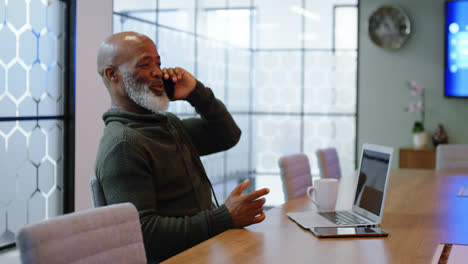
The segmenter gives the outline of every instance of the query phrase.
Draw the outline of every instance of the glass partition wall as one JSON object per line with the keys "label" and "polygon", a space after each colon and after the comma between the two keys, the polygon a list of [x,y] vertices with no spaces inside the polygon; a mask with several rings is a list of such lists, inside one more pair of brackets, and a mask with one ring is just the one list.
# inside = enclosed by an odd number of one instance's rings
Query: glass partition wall
{"label": "glass partition wall", "polygon": [[[271,191],[267,198],[267,205],[272,206],[283,203],[284,199],[278,164],[279,156],[303,152],[309,156],[313,176],[318,177],[319,173],[315,151],[320,148],[337,147],[343,174],[351,173],[355,169],[357,62],[357,0],[308,1],[300,0],[142,0],[135,1],[114,0],[114,32],[133,31],[144,33],[155,41],[162,59],[162,67],[183,67],[213,90],[216,96],[224,102],[243,132],[240,142],[230,151],[202,157],[207,173],[213,184],[218,199],[223,201],[241,180],[249,178],[253,181],[252,188],[269,187]],[[187,102],[172,102],[169,110],[182,118],[197,115]]]}
{"label": "glass partition wall", "polygon": [[69,106],[67,100],[69,91],[65,89],[69,71],[69,59],[67,49],[70,39],[67,28],[67,14],[70,4],[64,1],[16,0],[0,0],[0,42],[2,46],[0,50],[0,172],[0,248],[13,244],[17,232],[22,226],[59,215],[70,210],[65,199],[67,195],[64,184],[64,170],[71,158],[65,154],[65,140],[74,145],[68,127],[72,123],[67,116]]}

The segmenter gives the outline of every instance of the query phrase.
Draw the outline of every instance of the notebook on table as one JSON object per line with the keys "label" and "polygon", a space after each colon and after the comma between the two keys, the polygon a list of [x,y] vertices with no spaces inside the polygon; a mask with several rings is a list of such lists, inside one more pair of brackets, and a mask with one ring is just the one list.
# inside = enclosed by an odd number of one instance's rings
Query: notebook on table
{"label": "notebook on table", "polygon": [[319,212],[316,210],[312,210],[300,212],[292,212],[286,215],[303,227],[307,229],[318,227],[376,227],[380,226],[386,193],[387,185],[392,157],[393,152],[393,148],[384,146],[368,144],[363,144],[359,165],[359,177],[352,210],[348,210],[331,212]]}

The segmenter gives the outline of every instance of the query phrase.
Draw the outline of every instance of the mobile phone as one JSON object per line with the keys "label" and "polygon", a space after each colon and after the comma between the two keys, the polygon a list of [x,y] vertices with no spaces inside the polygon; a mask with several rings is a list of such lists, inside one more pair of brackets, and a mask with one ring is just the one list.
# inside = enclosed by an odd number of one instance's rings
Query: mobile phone
{"label": "mobile phone", "polygon": [[175,85],[171,78],[167,79],[167,80],[163,78],[163,86],[167,95],[169,99],[172,99],[174,97],[174,93]]}
{"label": "mobile phone", "polygon": [[320,227],[316,228],[312,228],[310,229],[314,235],[320,238],[328,238],[349,237],[384,237],[388,236],[388,232],[385,231],[377,227]]}

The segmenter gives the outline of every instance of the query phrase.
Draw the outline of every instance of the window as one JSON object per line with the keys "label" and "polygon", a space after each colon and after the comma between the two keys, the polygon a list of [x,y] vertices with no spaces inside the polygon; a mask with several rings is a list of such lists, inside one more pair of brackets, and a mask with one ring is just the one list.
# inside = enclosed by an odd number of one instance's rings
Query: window
{"label": "window", "polygon": [[64,199],[67,194],[64,185],[64,170],[69,157],[65,155],[65,138],[70,139],[69,120],[65,117],[68,113],[68,92],[65,88],[68,80],[68,43],[69,38],[66,20],[69,5],[63,1],[16,0],[12,1],[0,0],[0,41],[2,45],[0,52],[0,164],[1,168],[0,203],[0,247],[14,243],[16,233],[22,226],[59,215],[64,212]]}
{"label": "window", "polygon": [[[114,32],[133,30],[146,34],[156,42],[164,67],[182,66],[214,91],[215,95],[224,102],[243,132],[240,143],[229,151],[202,157],[207,173],[213,183],[218,198],[223,201],[239,181],[250,177],[254,183],[252,188],[269,187],[271,191],[267,198],[267,205],[274,206],[284,202],[278,164],[279,156],[302,152],[309,156],[313,175],[317,177],[319,173],[315,153],[316,149],[332,146],[338,149],[343,172],[351,171],[355,168],[357,45],[357,0],[328,1],[236,0],[219,1],[209,0],[185,0],[134,1],[114,0]],[[196,115],[191,106],[184,102],[171,103],[170,111],[182,117]]]}

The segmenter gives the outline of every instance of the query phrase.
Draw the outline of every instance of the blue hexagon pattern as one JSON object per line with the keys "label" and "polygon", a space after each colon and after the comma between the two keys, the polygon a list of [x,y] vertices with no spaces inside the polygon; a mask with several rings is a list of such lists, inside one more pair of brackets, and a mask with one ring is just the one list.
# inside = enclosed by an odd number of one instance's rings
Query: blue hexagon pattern
{"label": "blue hexagon pattern", "polygon": [[45,92],[46,86],[46,78],[47,74],[45,70],[43,69],[41,65],[36,63],[32,67],[29,74],[29,80],[30,78],[29,85],[30,85],[29,89],[32,97],[37,101],[41,99]]}
{"label": "blue hexagon pattern", "polygon": [[48,67],[52,65],[52,64],[56,62],[56,35],[55,37],[52,33],[48,33],[46,34],[41,36],[39,40],[39,56],[40,62],[44,64]]}
{"label": "blue hexagon pattern", "polygon": [[20,30],[26,23],[26,0],[14,0],[8,2],[7,13],[7,15],[6,13],[8,23],[11,23],[16,30]]}
{"label": "blue hexagon pattern", "polygon": [[30,13],[30,22],[32,29],[34,32],[39,33],[46,27],[46,7],[41,0],[31,0],[30,5],[30,10],[34,10],[35,11]]}
{"label": "blue hexagon pattern", "polygon": [[37,53],[37,37],[31,30],[27,30],[20,35],[19,44],[19,53],[20,57],[24,62],[27,65],[32,65],[37,59],[38,58]]}
{"label": "blue hexagon pattern", "polygon": [[12,32],[10,28],[4,26],[0,31],[0,38],[2,41],[2,47],[0,50],[0,60],[5,64],[9,64],[10,61],[15,58],[16,50],[16,35]]}
{"label": "blue hexagon pattern", "polygon": [[27,80],[26,70],[19,63],[15,63],[12,67],[8,69],[8,83],[7,88],[9,93],[14,96],[17,100],[21,98],[25,93],[27,89],[27,85],[26,78]]}
{"label": "blue hexagon pattern", "polygon": [[39,176],[38,174],[39,181],[39,189],[44,193],[48,194],[55,185],[56,166],[49,160],[45,160],[39,167]]}
{"label": "blue hexagon pattern", "polygon": [[5,91],[6,83],[5,74],[5,70],[3,66],[1,64],[0,66],[0,97]]}
{"label": "blue hexagon pattern", "polygon": [[0,24],[4,22],[5,20],[5,15],[6,11],[5,6],[5,2],[4,0],[0,0]]}

